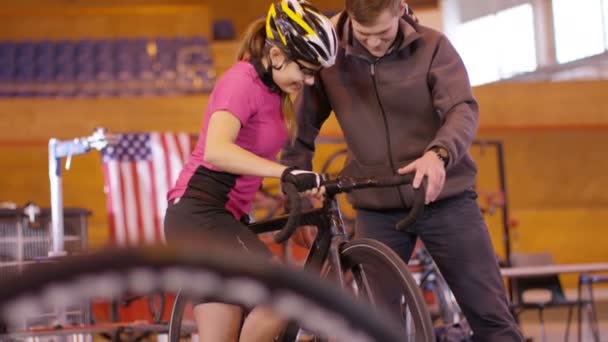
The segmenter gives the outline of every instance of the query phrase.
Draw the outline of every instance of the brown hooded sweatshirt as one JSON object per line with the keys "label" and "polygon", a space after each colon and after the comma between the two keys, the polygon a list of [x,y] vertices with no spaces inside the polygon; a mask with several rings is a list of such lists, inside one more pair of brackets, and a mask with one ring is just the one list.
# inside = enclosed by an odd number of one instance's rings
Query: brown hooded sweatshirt
{"label": "brown hooded sweatshirt", "polygon": [[[394,44],[387,54],[379,58],[373,56],[352,36],[350,20],[345,11],[339,15],[337,30],[340,40],[340,47],[335,65],[322,71],[313,86],[304,88],[296,103],[298,118],[298,135],[294,144],[285,148],[281,158],[284,164],[311,170],[315,139],[322,124],[333,110],[342,129],[348,148],[348,158],[341,174],[354,177],[367,176],[384,176],[397,174],[397,169],[419,158],[432,146],[445,147],[449,153],[445,185],[438,199],[450,197],[473,187],[476,175],[476,167],[467,151],[476,134],[478,122],[478,105],[473,96],[464,64],[454,48],[443,34],[432,29],[419,25],[406,16],[400,19],[400,31]],[[349,197],[354,207],[377,210],[410,207],[414,196],[410,185],[398,188],[356,190]]]}

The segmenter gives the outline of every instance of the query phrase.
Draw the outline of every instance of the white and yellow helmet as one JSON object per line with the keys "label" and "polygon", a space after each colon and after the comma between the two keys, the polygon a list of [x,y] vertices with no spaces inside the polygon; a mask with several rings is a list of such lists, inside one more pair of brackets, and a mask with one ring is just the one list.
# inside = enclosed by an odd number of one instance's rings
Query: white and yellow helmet
{"label": "white and yellow helmet", "polygon": [[281,48],[288,54],[290,59],[302,60],[323,67],[328,67],[334,64],[338,48],[337,35],[330,20],[305,0],[281,0],[271,5],[266,20],[266,35],[269,42]]}

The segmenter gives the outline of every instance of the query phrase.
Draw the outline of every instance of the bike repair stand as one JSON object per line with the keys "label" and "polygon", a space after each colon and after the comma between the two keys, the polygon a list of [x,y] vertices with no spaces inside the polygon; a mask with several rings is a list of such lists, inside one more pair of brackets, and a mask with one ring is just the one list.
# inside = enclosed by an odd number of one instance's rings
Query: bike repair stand
{"label": "bike repair stand", "polygon": [[[51,201],[51,235],[52,247],[48,254],[49,258],[67,256],[64,246],[64,223],[62,182],[61,173],[61,159],[67,157],[65,169],[69,171],[72,156],[88,153],[92,149],[101,150],[107,146],[108,142],[105,129],[101,128],[96,128],[92,135],[71,140],[61,141],[54,138],[50,138],[48,146],[49,158],[49,170]],[[57,308],[57,324],[63,325],[67,323],[66,308]]]}

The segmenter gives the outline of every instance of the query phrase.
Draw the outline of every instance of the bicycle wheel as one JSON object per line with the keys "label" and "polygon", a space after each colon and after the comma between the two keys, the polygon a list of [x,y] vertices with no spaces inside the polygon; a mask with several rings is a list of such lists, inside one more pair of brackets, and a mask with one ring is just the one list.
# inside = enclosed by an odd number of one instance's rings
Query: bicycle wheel
{"label": "bicycle wheel", "polygon": [[169,324],[168,336],[169,342],[178,342],[182,338],[185,333],[182,327],[184,312],[189,301],[189,297],[182,291],[178,291],[175,298],[171,313]]}
{"label": "bicycle wheel", "polygon": [[415,280],[412,276],[407,266],[399,256],[387,246],[375,240],[369,239],[355,239],[344,244],[341,248],[340,259],[344,272],[351,272],[354,282],[356,295],[365,299],[375,306],[384,308],[401,321],[402,333],[408,337],[407,341],[426,342],[435,341],[434,329],[429,312]]}
{"label": "bicycle wheel", "polygon": [[197,248],[146,248],[113,250],[90,255],[58,259],[54,262],[31,268],[19,277],[1,284],[3,290],[0,294],[0,327],[4,321],[9,329],[25,317],[39,314],[43,308],[64,306],[85,301],[94,296],[113,296],[127,292],[142,295],[156,291],[176,292],[181,290],[190,297],[235,303],[250,308],[260,305],[270,306],[277,314],[323,334],[334,336],[341,341],[399,341],[398,327],[387,316],[380,314],[371,315],[367,307],[356,302],[331,285],[312,275],[282,265],[274,264],[251,255],[226,254],[226,250],[211,246],[205,246],[203,255],[200,244]]}

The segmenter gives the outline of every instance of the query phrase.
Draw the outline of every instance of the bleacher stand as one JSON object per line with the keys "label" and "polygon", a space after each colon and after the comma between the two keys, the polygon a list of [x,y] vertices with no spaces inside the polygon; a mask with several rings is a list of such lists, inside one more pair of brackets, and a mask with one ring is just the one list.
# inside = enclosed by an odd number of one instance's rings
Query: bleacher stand
{"label": "bleacher stand", "polygon": [[155,96],[207,93],[214,87],[216,77],[208,41],[204,36],[193,37],[171,37],[103,39],[90,40],[32,41],[0,41],[0,97],[106,97]]}

